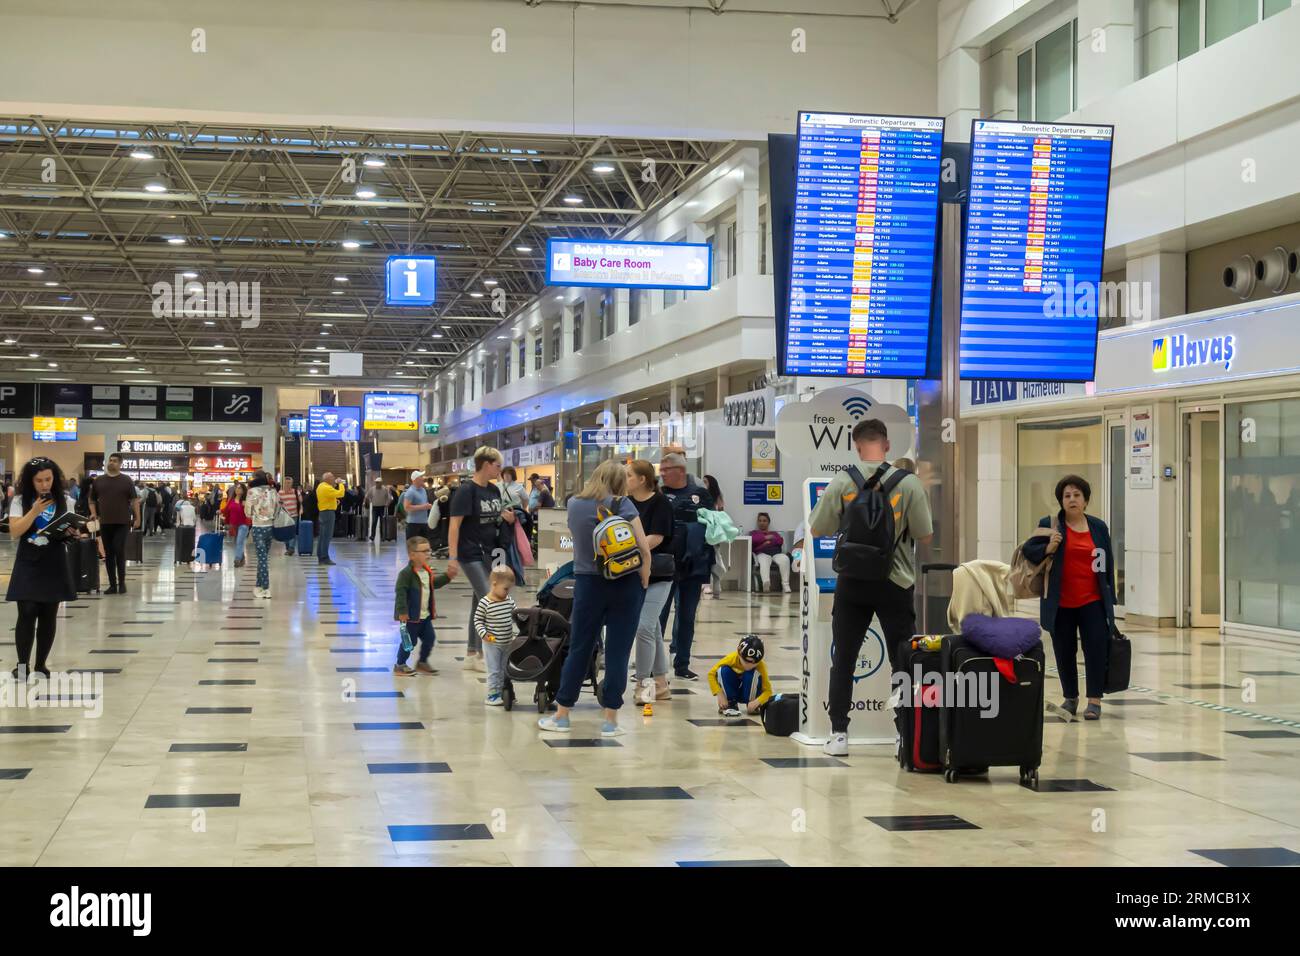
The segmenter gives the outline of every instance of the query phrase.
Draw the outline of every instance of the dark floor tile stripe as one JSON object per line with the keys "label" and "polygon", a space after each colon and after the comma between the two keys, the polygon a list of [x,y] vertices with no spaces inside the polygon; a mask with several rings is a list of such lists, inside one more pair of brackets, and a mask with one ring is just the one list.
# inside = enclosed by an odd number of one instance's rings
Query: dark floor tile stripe
{"label": "dark floor tile stripe", "polygon": [[393,842],[441,842],[467,840],[492,840],[493,836],[490,829],[483,823],[465,824],[403,825],[388,827],[390,838]]}
{"label": "dark floor tile stripe", "polygon": [[250,707],[222,706],[214,707],[188,707],[185,711],[185,715],[245,715],[252,714],[254,708]]}
{"label": "dark floor tile stripe", "polygon": [[152,794],[147,798],[145,809],[188,808],[234,808],[240,806],[240,794]]}
{"label": "dark floor tile stripe", "polygon": [[452,773],[449,763],[443,762],[400,762],[396,763],[367,763],[368,772],[375,775],[404,774]]}
{"label": "dark floor tile stripe", "polygon": [[169,753],[199,753],[222,752],[247,752],[249,744],[245,742],[235,743],[173,743],[169,749]]}

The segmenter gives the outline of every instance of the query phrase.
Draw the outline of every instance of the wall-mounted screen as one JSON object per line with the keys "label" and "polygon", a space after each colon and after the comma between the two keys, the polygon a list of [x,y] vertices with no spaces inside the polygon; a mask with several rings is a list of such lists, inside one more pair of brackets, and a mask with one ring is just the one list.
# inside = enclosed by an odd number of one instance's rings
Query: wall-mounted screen
{"label": "wall-mounted screen", "polygon": [[782,375],[916,378],[927,374],[944,121],[940,118],[800,112],[787,319],[783,340],[778,342],[778,359]]}
{"label": "wall-mounted screen", "polygon": [[367,393],[363,399],[363,429],[368,430],[386,430],[417,431],[419,427],[419,395],[398,393]]}
{"label": "wall-mounted screen", "polygon": [[287,420],[287,426],[289,434],[305,434],[307,426],[307,419],[303,417],[289,417]]}
{"label": "wall-mounted screen", "polygon": [[712,247],[706,243],[621,241],[549,238],[547,244],[547,285],[567,286],[697,290],[711,289]]}
{"label": "wall-mounted screen", "polygon": [[35,416],[33,420],[32,438],[36,441],[54,442],[61,441],[73,441],[77,440],[78,419],[74,417]]}
{"label": "wall-mounted screen", "polygon": [[361,408],[356,406],[310,406],[308,414],[308,439],[315,441],[359,441],[361,420]]}
{"label": "wall-mounted screen", "polygon": [[1111,126],[975,120],[972,126],[971,170],[962,283],[960,350],[961,378],[1075,382],[1092,381],[1095,371],[1101,270],[1105,240],[1113,133]]}

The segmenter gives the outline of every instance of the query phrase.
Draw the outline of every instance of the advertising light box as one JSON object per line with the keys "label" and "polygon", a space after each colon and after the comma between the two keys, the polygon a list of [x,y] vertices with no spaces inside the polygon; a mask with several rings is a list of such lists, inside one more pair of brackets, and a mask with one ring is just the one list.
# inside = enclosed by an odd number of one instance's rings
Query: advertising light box
{"label": "advertising light box", "polygon": [[436,300],[436,262],[433,256],[393,256],[386,261],[386,288],[385,303],[390,306],[431,306]]}
{"label": "advertising light box", "polygon": [[777,348],[781,375],[915,378],[927,375],[944,122],[942,118],[803,112],[799,114],[787,319]]}
{"label": "advertising light box", "polygon": [[62,417],[36,416],[33,420],[32,438],[36,441],[54,442],[61,441],[73,441],[77,440],[78,419],[74,417]]}
{"label": "advertising light box", "polygon": [[413,394],[366,393],[363,400],[363,429],[370,430],[418,431],[419,427],[419,395]]}
{"label": "advertising light box", "polygon": [[361,409],[356,406],[310,406],[308,414],[308,439],[315,441],[359,441],[361,419]]}
{"label": "advertising light box", "polygon": [[547,285],[569,286],[696,290],[707,290],[711,287],[712,249],[707,243],[678,243],[589,240],[550,238],[547,244]]}
{"label": "advertising light box", "polygon": [[1087,382],[1095,376],[1098,325],[1098,302],[1107,217],[1113,131],[1110,126],[977,120],[972,123],[970,183],[961,297],[960,368],[961,378],[1030,381]]}

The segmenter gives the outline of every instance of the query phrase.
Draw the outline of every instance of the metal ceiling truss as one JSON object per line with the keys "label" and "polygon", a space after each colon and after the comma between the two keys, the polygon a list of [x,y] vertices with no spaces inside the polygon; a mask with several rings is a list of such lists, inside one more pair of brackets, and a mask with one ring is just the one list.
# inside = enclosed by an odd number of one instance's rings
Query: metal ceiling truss
{"label": "metal ceiling truss", "polygon": [[[326,370],[331,349],[364,352],[366,379],[423,383],[505,318],[493,309],[492,290],[505,290],[505,315],[513,315],[544,290],[547,236],[609,237],[617,234],[726,152],[727,143],[560,135],[404,133],[316,128],[91,123],[38,117],[0,117],[0,355],[8,377],[90,380],[112,374],[145,380],[306,384]],[[172,283],[188,271],[204,293],[203,303],[217,310],[208,283],[256,283],[260,315],[256,327],[246,327],[238,314],[155,315],[155,283]],[[384,261],[405,253],[437,256],[438,304],[426,310],[384,307]],[[356,196],[359,183],[376,190],[373,199]]]}

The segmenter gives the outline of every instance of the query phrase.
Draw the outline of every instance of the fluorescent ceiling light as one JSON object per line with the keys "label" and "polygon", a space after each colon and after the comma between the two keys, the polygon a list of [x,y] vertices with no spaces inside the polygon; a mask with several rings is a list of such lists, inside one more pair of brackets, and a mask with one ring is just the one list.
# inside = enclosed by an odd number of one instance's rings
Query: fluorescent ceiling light
{"label": "fluorescent ceiling light", "polygon": [[593,172],[600,174],[607,174],[614,171],[614,166],[607,163],[598,163],[592,167]]}
{"label": "fluorescent ceiling light", "polygon": [[363,161],[364,166],[372,168],[381,168],[385,166],[386,162],[382,157],[374,155],[366,157]]}
{"label": "fluorescent ceiling light", "polygon": [[155,159],[154,154],[145,149],[137,148],[130,152],[130,157],[137,160],[146,161]]}
{"label": "fluorescent ceiling light", "polygon": [[572,195],[563,197],[563,202],[570,205],[576,205],[581,204],[584,202],[583,198],[575,195]]}
{"label": "fluorescent ceiling light", "polygon": [[166,185],[157,181],[150,181],[144,185],[144,190],[153,193],[163,193],[167,191]]}
{"label": "fluorescent ceiling light", "polygon": [[485,279],[482,283],[486,286],[494,286],[498,285],[498,280],[492,279]]}
{"label": "fluorescent ceiling light", "polygon": [[51,281],[53,280],[44,282],[45,287],[55,287],[60,284],[56,281]]}
{"label": "fluorescent ceiling light", "polygon": [[338,283],[346,283],[349,281],[349,277],[341,275],[334,277],[334,281]]}
{"label": "fluorescent ceiling light", "polygon": [[367,200],[375,198],[377,192],[371,187],[362,185],[357,188],[354,194],[357,198]]}
{"label": "fluorescent ceiling light", "polygon": [[43,268],[32,266],[34,267],[28,267],[26,271],[31,274],[36,275],[40,275],[45,273]]}
{"label": "fluorescent ceiling light", "polygon": [[91,322],[95,322],[95,317],[92,315],[83,315],[82,317],[83,321]]}
{"label": "fluorescent ceiling light", "polygon": [[531,246],[524,245],[520,245],[515,247],[515,251],[521,253],[531,253],[533,250]]}
{"label": "fluorescent ceiling light", "polygon": [[347,250],[356,250],[360,248],[360,242],[348,239],[342,242],[342,247]]}
{"label": "fluorescent ceiling light", "polygon": [[186,279],[195,279],[198,277],[198,273],[193,271],[187,271],[180,274]]}
{"label": "fluorescent ceiling light", "polygon": [[476,298],[480,298],[484,297],[484,293],[480,292],[469,292],[470,297]]}
{"label": "fluorescent ceiling light", "polygon": [[166,238],[167,243],[173,245],[182,245],[186,244],[186,239],[182,237],[174,236]]}

